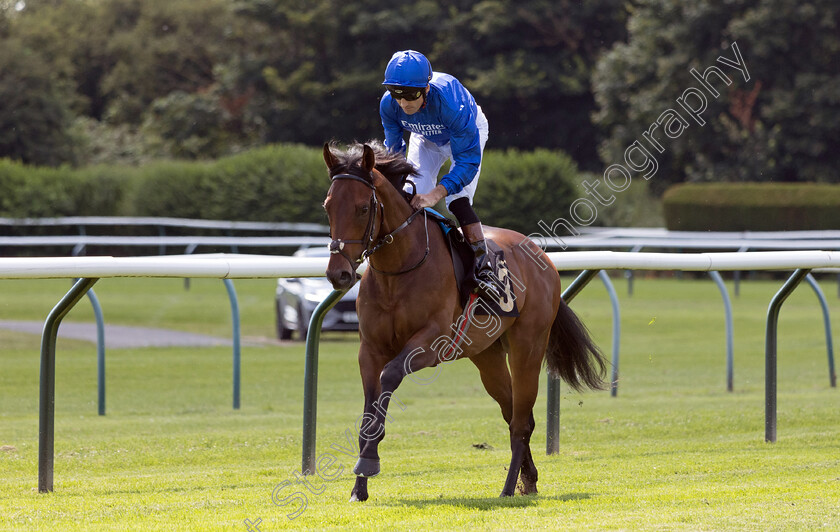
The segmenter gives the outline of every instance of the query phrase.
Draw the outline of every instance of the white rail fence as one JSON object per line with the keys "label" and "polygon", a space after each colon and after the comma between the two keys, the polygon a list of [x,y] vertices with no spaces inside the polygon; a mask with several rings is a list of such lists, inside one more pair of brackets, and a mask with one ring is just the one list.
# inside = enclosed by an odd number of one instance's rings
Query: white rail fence
{"label": "white rail fence", "polygon": [[[42,338],[39,420],[39,492],[53,491],[55,382],[55,342],[60,321],[100,278],[123,277],[153,277],[166,278],[181,277],[231,279],[323,276],[327,258],[213,254],[209,255],[129,257],[0,258],[0,279],[72,278],[78,280],[47,317]],[[781,304],[811,269],[840,267],[840,251],[806,251],[786,251],[676,254],[672,253],[638,253],[603,251],[553,252],[548,254],[556,269],[563,271],[585,271],[566,291],[565,296],[570,300],[599,270],[718,271],[789,270],[795,271],[769,304],[767,319],[765,409],[765,440],[776,440],[776,325]],[[309,383],[317,382],[317,348],[311,354],[308,348],[306,377]],[[304,415],[304,440],[308,430],[312,433],[309,444],[314,448],[314,409]],[[304,404],[314,404],[317,394],[317,384],[308,384]],[[549,392],[549,401],[559,400],[559,395]],[[304,465],[307,458],[308,442],[304,441]],[[554,430],[549,411],[549,438]]]}

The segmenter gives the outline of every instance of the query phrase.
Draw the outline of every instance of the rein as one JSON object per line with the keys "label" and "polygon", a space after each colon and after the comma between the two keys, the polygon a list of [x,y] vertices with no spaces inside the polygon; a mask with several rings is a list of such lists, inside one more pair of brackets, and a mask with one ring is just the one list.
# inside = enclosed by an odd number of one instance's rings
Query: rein
{"label": "rein", "polygon": [[[430,251],[426,210],[422,209],[414,212],[398,227],[374,243],[377,210],[381,212],[380,219],[380,228],[384,217],[384,205],[377,198],[375,186],[369,180],[350,174],[336,174],[331,180],[345,179],[361,182],[371,189],[370,208],[370,213],[365,232],[360,240],[332,239],[329,248],[331,254],[341,254],[351,265],[359,264],[368,258],[385,245],[393,243],[395,235],[410,225],[418,215],[422,212],[424,216],[424,225],[426,236],[426,248],[423,258],[417,263],[408,269],[395,272],[389,272],[377,269],[370,262],[370,266],[375,272],[386,275],[398,275],[410,272],[420,267],[428,258]],[[353,260],[343,252],[345,244],[364,244],[365,248],[358,259]]]}

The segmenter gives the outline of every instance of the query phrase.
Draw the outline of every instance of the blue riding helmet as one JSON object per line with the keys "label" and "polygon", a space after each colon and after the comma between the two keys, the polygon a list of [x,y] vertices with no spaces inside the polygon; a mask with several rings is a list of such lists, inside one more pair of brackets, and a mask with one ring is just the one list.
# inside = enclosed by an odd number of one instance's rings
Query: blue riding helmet
{"label": "blue riding helmet", "polygon": [[383,85],[391,85],[407,87],[417,87],[424,88],[428,84],[432,77],[432,68],[430,63],[426,57],[421,53],[413,50],[407,50],[394,53],[386,68]]}

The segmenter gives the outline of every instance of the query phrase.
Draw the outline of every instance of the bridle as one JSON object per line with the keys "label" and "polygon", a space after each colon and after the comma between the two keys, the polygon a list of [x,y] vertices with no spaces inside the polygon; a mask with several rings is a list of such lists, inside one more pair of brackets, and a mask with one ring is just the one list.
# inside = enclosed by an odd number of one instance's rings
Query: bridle
{"label": "bridle", "polygon": [[[371,189],[369,216],[366,228],[362,238],[357,240],[341,239],[332,239],[329,248],[331,254],[341,254],[355,270],[365,259],[372,255],[384,245],[393,243],[395,235],[410,225],[417,216],[422,213],[426,223],[426,210],[422,209],[414,212],[397,228],[378,240],[374,242],[377,231],[375,231],[377,212],[380,213],[379,227],[381,227],[384,216],[384,204],[378,200],[375,187],[371,181],[352,174],[336,174],[331,180],[338,180],[342,179],[358,181]],[[426,248],[423,258],[417,263],[408,269],[395,272],[388,272],[380,270],[369,264],[374,271],[387,275],[398,275],[409,272],[419,267],[427,260],[430,250],[429,246],[428,227],[424,222],[426,233]],[[352,260],[344,251],[345,244],[364,244],[365,248],[358,259]]]}

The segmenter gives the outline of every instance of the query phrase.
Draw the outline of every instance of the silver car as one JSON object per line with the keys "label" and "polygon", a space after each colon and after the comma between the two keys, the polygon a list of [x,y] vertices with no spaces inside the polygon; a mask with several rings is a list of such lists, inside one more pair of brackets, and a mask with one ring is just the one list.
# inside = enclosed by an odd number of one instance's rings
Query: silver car
{"label": "silver car", "polygon": [[[300,340],[305,340],[311,317],[316,307],[334,290],[326,277],[320,278],[278,278],[276,290],[276,326],[278,339],[290,340],[295,332]],[[359,283],[356,283],[326,315],[322,323],[322,331],[358,331],[358,316],[356,312],[356,301]],[[293,255],[312,257],[330,256],[327,247],[314,247],[297,250]]]}

